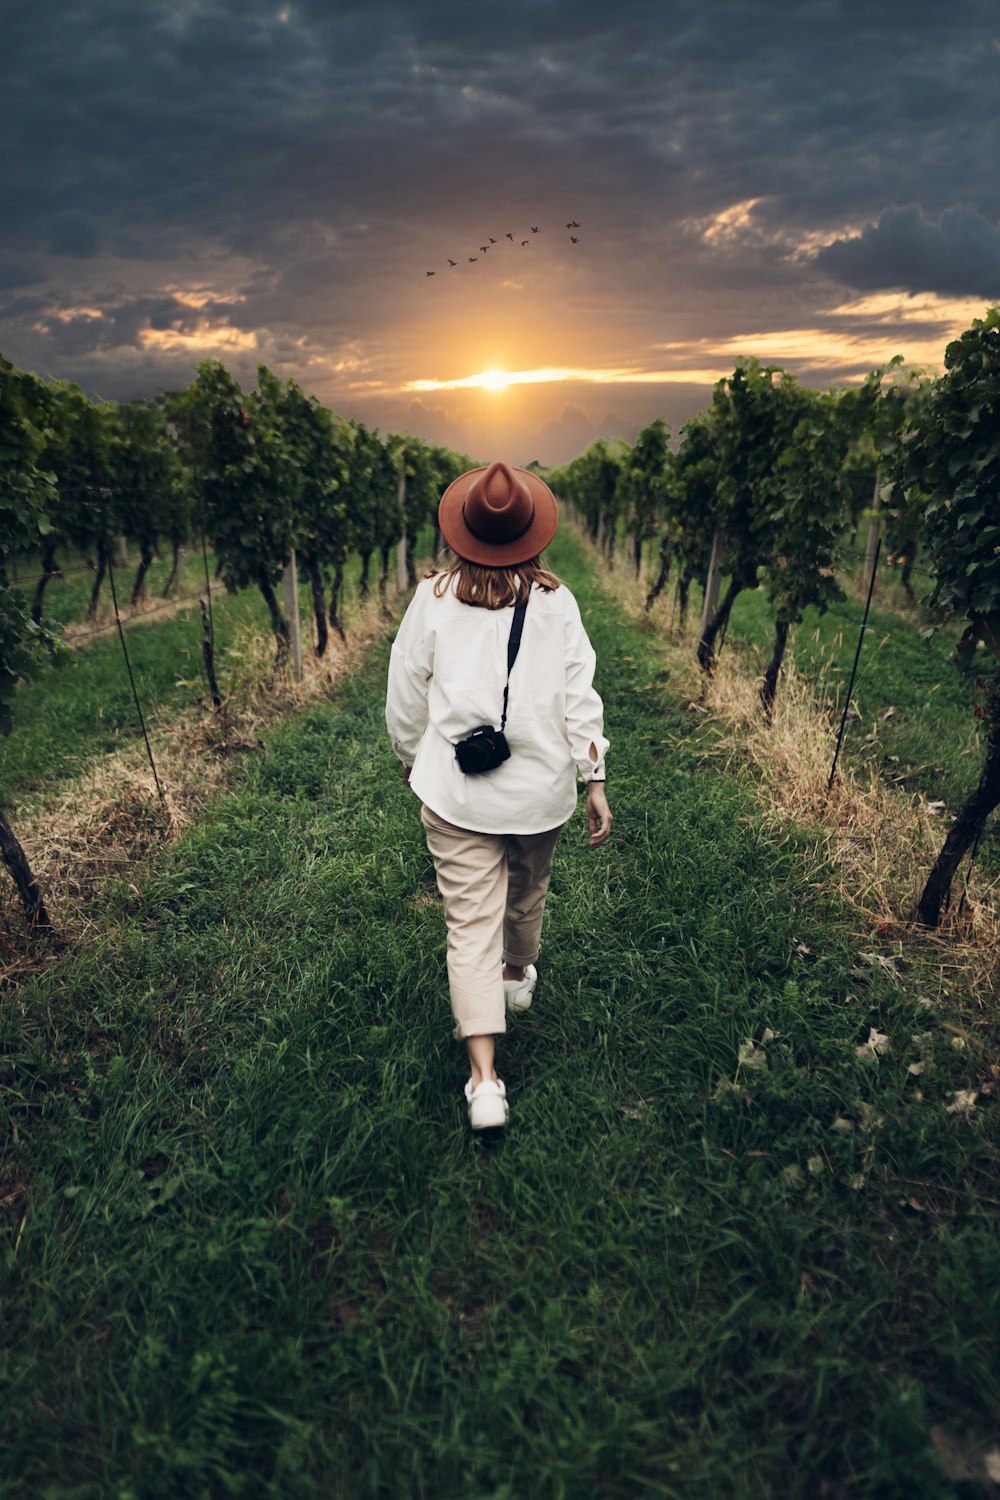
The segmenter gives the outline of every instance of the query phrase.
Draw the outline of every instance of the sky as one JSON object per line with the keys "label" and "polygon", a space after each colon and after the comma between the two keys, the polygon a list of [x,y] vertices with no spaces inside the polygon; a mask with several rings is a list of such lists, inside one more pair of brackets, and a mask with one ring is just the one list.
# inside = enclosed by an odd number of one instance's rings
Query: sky
{"label": "sky", "polygon": [[818,388],[854,382],[893,356],[940,370],[946,343],[1000,298],[1000,6],[992,0],[616,0],[508,0],[502,7],[426,1],[248,0],[0,0],[0,76],[6,132],[0,160],[0,353],[20,367],[79,382],[90,395],[126,400],[186,385],[200,360],[218,357],[250,389],[259,363],[298,383],[344,417],[445,444],[481,462],[564,464],[599,436],[629,439],[659,415],[677,432],[741,355],[756,355]]}

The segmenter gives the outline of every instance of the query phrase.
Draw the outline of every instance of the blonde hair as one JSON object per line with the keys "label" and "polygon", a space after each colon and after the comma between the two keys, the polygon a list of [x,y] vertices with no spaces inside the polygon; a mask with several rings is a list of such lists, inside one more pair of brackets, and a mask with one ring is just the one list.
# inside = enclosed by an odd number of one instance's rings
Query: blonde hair
{"label": "blonde hair", "polygon": [[454,577],[454,592],[459,601],[478,607],[496,610],[511,604],[526,604],[532,583],[536,583],[543,591],[551,592],[562,586],[562,579],[542,565],[539,555],[515,565],[503,566],[476,564],[456,554],[444,567],[431,567],[424,578],[438,577],[433,591],[439,598]]}

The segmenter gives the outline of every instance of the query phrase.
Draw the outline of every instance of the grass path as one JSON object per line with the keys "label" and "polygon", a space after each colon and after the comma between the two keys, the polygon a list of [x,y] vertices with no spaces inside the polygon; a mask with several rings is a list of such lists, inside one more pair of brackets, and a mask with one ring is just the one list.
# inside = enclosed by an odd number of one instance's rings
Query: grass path
{"label": "grass path", "polygon": [[[996,1020],[955,1047],[948,1023],[959,1004],[914,957],[902,977],[856,957],[862,942],[804,885],[805,846],[764,836],[749,797],[700,758],[659,744],[689,726],[645,638],[597,587],[572,536],[560,534],[551,560],[577,593],[596,651],[608,731],[613,840],[590,853],[580,806],[556,853],[535,1004],[499,1044],[513,1115],[501,1141],[473,1140],[465,1123],[463,1050],[450,1039],[443,921],[416,803],[389,748],[382,719],[388,644],[335,696],[275,730],[238,789],[189,832],[138,897],[114,899],[100,944],[2,999],[2,1073],[9,1137],[1,1184],[4,1328],[0,1493],[83,1500],[216,1495],[516,1500],[537,1496],[936,1497],[955,1494],[934,1445],[994,1440],[1000,1395],[995,1354],[1000,1322],[996,1101],[982,1092],[970,1116],[945,1107],[989,1072]],[[874,1028],[892,1041],[889,1052],[856,1055]]]}

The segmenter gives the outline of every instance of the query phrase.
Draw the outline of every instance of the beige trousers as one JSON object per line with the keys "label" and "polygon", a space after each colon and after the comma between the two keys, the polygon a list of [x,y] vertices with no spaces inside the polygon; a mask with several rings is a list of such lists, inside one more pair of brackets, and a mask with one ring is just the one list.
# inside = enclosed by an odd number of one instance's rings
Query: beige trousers
{"label": "beige trousers", "polygon": [[447,931],[447,967],[456,1041],[472,1035],[499,1034],[506,1031],[502,962],[521,967],[534,962],[539,955],[542,918],[556,843],[565,824],[536,834],[495,834],[470,831],[448,822],[422,803],[420,813],[444,906]]}

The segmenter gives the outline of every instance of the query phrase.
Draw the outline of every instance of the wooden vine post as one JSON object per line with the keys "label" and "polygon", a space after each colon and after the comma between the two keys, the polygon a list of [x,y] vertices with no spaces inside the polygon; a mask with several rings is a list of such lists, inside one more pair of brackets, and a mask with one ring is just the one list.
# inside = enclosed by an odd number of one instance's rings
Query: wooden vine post
{"label": "wooden vine post", "polygon": [[406,560],[407,544],[405,516],[406,498],[406,476],[404,468],[400,473],[398,480],[398,501],[401,519],[401,525],[400,538],[397,550],[397,588],[400,593],[404,593],[407,587],[407,564]]}

